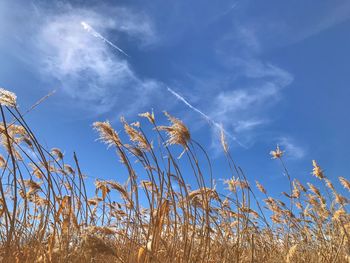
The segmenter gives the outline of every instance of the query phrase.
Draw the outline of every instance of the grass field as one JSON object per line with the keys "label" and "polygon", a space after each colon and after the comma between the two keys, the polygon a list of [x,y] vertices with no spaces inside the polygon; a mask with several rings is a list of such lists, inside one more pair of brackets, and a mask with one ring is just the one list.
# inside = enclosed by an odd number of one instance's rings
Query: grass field
{"label": "grass field", "polygon": [[[114,150],[128,174],[127,183],[110,180],[95,180],[95,193],[87,183],[76,153],[70,165],[61,150],[56,148],[49,150],[42,145],[25,119],[26,112],[19,111],[14,93],[1,89],[0,96],[2,154],[0,158],[1,175],[0,194],[0,252],[1,262],[160,262],[337,262],[350,262],[350,218],[346,208],[349,202],[346,196],[350,190],[350,182],[340,176],[339,183],[346,189],[336,189],[317,162],[310,160],[310,183],[304,184],[291,177],[284,163],[282,148],[271,151],[272,158],[281,163],[285,173],[289,191],[283,193],[283,200],[274,198],[282,193],[270,193],[268,188],[257,182],[251,182],[232,157],[223,132],[221,138],[223,152],[231,169],[227,171],[225,184],[228,189],[227,193],[219,193],[211,177],[210,155],[191,136],[190,132],[183,122],[167,113],[169,125],[160,125],[153,113],[140,113],[139,122],[129,123],[122,119],[117,129],[122,127],[129,140],[124,142],[109,122],[95,122],[93,126],[100,141]],[[186,162],[191,168],[190,175],[180,164],[180,160]],[[140,176],[135,166],[141,167],[144,175]],[[256,198],[259,190],[266,197]],[[189,176],[194,184],[188,186]],[[178,154],[179,146],[183,152]]]}

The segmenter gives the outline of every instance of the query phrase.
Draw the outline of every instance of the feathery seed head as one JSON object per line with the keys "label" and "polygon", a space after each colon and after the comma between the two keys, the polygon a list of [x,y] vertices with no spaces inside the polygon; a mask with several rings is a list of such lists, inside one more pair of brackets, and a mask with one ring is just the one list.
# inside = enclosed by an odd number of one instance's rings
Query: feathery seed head
{"label": "feathery seed head", "polygon": [[61,150],[57,148],[53,148],[50,153],[55,156],[56,156],[58,160],[62,160],[64,155],[63,154]]}
{"label": "feathery seed head", "polygon": [[112,127],[109,121],[104,121],[106,122],[94,122],[93,125],[94,129],[98,131],[99,133],[100,138],[99,139],[104,142],[108,145],[108,147],[115,145],[121,148],[122,144],[118,134]]}
{"label": "feathery seed head", "polygon": [[320,190],[315,186],[313,184],[309,183],[307,183],[310,189],[310,191],[311,191],[319,197],[321,196]]}
{"label": "feathery seed head", "polygon": [[265,194],[267,193],[265,188],[262,186],[264,185],[262,185],[257,181],[256,180],[256,185],[259,191]]}
{"label": "feathery seed head", "polygon": [[343,187],[348,190],[350,191],[350,182],[343,177],[339,177],[339,180]]}
{"label": "feathery seed head", "polygon": [[284,151],[281,151],[279,145],[277,145],[276,150],[270,151],[270,155],[272,156],[272,159],[278,159],[282,157],[284,153]]}
{"label": "feathery seed head", "polygon": [[74,175],[75,173],[74,169],[70,166],[71,165],[66,164],[64,166],[65,171],[69,173],[70,174]]}
{"label": "feathery seed head", "polygon": [[140,117],[144,117],[148,119],[152,124],[155,124],[155,117],[153,111],[152,112],[152,113],[147,112],[139,114]]}
{"label": "feathery seed head", "polygon": [[169,137],[166,143],[169,145],[177,144],[181,145],[185,148],[187,148],[187,143],[190,139],[190,133],[188,129],[184,124],[183,122],[176,118],[170,115],[169,113],[165,112],[164,114],[166,115],[171,123],[171,126],[158,126],[158,129],[166,131]]}
{"label": "feathery seed head", "polygon": [[[128,124],[124,118],[125,117],[121,117],[121,121],[124,125],[125,132],[129,135],[131,141],[136,143],[139,148],[143,150],[150,150],[150,146],[147,141],[145,137],[138,131],[130,125]],[[137,128],[137,125],[136,126]]]}
{"label": "feathery seed head", "polygon": [[326,186],[334,192],[335,190],[335,188],[331,181],[325,178]]}
{"label": "feathery seed head", "polygon": [[316,177],[320,179],[323,179],[325,177],[322,170],[315,160],[312,161],[313,166],[313,170],[312,174]]}
{"label": "feathery seed head", "polygon": [[228,153],[229,148],[228,146],[224,132],[224,131],[223,127],[220,131],[220,138],[221,144],[223,148],[225,153]]}
{"label": "feathery seed head", "polygon": [[13,107],[15,107],[17,103],[16,101],[17,97],[15,94],[15,93],[9,91],[2,88],[0,88],[0,104],[4,106]]}
{"label": "feathery seed head", "polygon": [[6,164],[6,162],[3,156],[1,154],[0,157],[0,168],[5,168]]}

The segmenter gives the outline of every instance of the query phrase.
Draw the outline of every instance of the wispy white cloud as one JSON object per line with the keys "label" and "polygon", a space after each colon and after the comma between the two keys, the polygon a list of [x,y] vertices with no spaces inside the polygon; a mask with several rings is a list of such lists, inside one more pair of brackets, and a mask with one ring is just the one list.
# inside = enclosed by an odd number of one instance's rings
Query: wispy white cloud
{"label": "wispy white cloud", "polygon": [[296,43],[308,38],[316,35],[322,32],[340,24],[350,19],[350,2],[345,0],[339,1],[339,3],[334,5],[325,12],[320,16],[306,26],[299,28],[291,27],[293,37],[289,35],[290,44]]}
{"label": "wispy white cloud", "polygon": [[[240,24],[238,25],[234,24],[232,31],[217,41],[215,47],[216,56],[221,68],[221,72],[213,71],[207,74],[199,75],[194,75],[189,73],[193,86],[191,90],[186,91],[187,98],[201,109],[205,104],[206,115],[224,127],[228,133],[234,134],[238,141],[247,146],[251,146],[254,143],[262,129],[266,130],[268,124],[272,123],[275,117],[271,114],[282,98],[284,89],[293,82],[293,75],[280,67],[262,59],[259,54],[261,50],[260,42],[254,28],[245,27]],[[218,145],[218,132],[214,130],[212,133],[212,146]]]}
{"label": "wispy white cloud", "polygon": [[[286,3],[277,3],[274,9],[266,8],[262,8],[252,16],[247,16],[244,18],[246,23],[255,28],[261,44],[265,49],[272,49],[276,47],[284,46],[294,44],[319,34],[340,24],[349,20],[350,18],[350,2],[346,0],[339,0],[334,2],[316,2],[309,6],[304,6],[294,1]],[[250,7],[248,3],[245,10],[248,14]],[[310,10],[315,10],[315,12],[310,12]],[[279,12],[275,12],[275,10],[279,10]]]}
{"label": "wispy white cloud", "polygon": [[267,121],[261,119],[259,120],[250,119],[252,120],[242,120],[237,122],[235,129],[236,132],[239,133],[246,132],[257,128],[257,126],[261,125],[266,123]]}
{"label": "wispy white cloud", "polygon": [[[152,38],[155,33],[151,33],[151,25],[146,26],[148,20],[143,21],[132,12],[123,8],[123,20],[117,16],[113,19],[97,13],[91,10],[70,9],[69,11],[47,17],[36,38],[39,50],[39,60],[42,66],[42,72],[48,76],[52,76],[61,82],[62,87],[66,94],[80,102],[82,106],[87,107],[96,113],[101,113],[109,111],[117,106],[125,112],[139,109],[139,107],[131,109],[130,105],[145,105],[149,98],[149,94],[159,87],[158,82],[154,80],[140,78],[123,55],[115,53],[109,46],[116,48],[120,51],[124,51],[101,35],[97,30],[107,35],[111,31],[121,31],[135,38],[140,37],[140,41],[144,43],[147,37]],[[145,25],[137,30],[131,25],[139,23]],[[136,103],[122,103],[129,99]],[[97,36],[104,41],[99,41],[96,37]],[[82,20],[85,26],[81,26]],[[113,34],[114,38],[119,35]]]}
{"label": "wispy white cloud", "polygon": [[249,144],[254,134],[258,128],[271,122],[269,111],[280,99],[283,89],[293,81],[293,77],[290,73],[270,64],[265,64],[260,61],[250,60],[250,62],[246,60],[240,64],[241,74],[245,76],[249,81],[245,87],[228,89],[222,91],[217,94],[213,101],[211,113],[210,115],[225,125],[228,129],[233,131],[237,134],[238,138]]}
{"label": "wispy white cloud", "polygon": [[289,24],[289,28],[293,36],[289,36],[290,43],[295,43],[316,35],[339,24],[344,22],[350,19],[350,1],[342,0],[335,4],[330,7],[326,9],[328,10],[322,12],[310,22],[303,27],[299,28]]}
{"label": "wispy white cloud", "polygon": [[278,142],[278,143],[285,152],[285,154],[288,158],[295,159],[300,159],[304,157],[306,153],[306,150],[295,142],[295,140],[289,137],[281,137],[277,140]]}
{"label": "wispy white cloud", "polygon": [[[113,6],[108,6],[102,3],[87,5],[83,8],[61,1],[47,3],[43,1],[28,2],[24,3],[20,1],[0,1],[0,48],[7,50],[25,64],[32,73],[41,77],[43,82],[51,89],[53,85],[61,95],[65,95],[65,102],[71,107],[83,109],[84,114],[99,114],[113,111],[116,115],[127,112],[136,112],[147,105],[152,98],[157,103],[156,97],[162,96],[156,91],[163,85],[157,80],[141,76],[131,65],[126,56],[114,50],[111,44],[116,45],[126,51],[135,50],[142,53],[145,48],[152,48],[158,40],[158,35],[153,20],[145,13],[132,8]],[[90,33],[80,24],[83,20],[89,27]],[[98,32],[100,39],[96,38]]]}
{"label": "wispy white cloud", "polygon": [[238,7],[239,3],[239,1],[235,1],[237,2],[230,3],[227,7],[225,6],[223,11],[220,11],[212,17],[209,18],[208,21],[207,25],[209,25],[216,22],[224,17],[229,15],[231,13]]}

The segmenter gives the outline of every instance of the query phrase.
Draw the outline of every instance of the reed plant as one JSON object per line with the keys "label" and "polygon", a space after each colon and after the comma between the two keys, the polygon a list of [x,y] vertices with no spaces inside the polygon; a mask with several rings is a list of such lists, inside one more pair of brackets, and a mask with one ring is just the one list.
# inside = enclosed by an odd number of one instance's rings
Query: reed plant
{"label": "reed plant", "polygon": [[350,190],[350,183],[344,176],[338,179],[344,189],[337,189],[316,161],[311,161],[309,183],[303,184],[290,175],[284,161],[284,153],[278,146],[270,155],[279,162],[286,176],[289,191],[283,193],[283,198],[275,198],[281,193],[271,193],[259,182],[252,183],[232,157],[223,131],[221,137],[222,148],[228,164],[224,183],[228,190],[219,192],[214,180],[209,155],[198,142],[193,139],[189,130],[181,120],[165,112],[169,124],[160,125],[152,112],[140,113],[138,121],[131,123],[122,118],[118,128],[123,127],[123,136],[117,132],[108,121],[92,123],[99,140],[114,150],[128,176],[126,182],[121,182],[116,178],[108,180],[96,180],[94,186],[88,185],[76,153],[72,154],[71,162],[67,161],[64,153],[58,148],[46,149],[25,119],[26,112],[18,110],[16,94],[0,88],[0,110],[1,114],[0,133],[2,148],[0,158],[0,262],[121,262],[125,263],[178,262],[309,262],[350,262],[350,219],[347,209],[350,200],[345,196]]}

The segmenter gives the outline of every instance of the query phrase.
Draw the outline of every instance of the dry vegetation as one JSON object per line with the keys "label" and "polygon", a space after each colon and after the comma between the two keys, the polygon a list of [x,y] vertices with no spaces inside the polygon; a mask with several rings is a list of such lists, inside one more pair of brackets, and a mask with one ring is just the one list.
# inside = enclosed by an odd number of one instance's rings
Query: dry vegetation
{"label": "dry vegetation", "polygon": [[[138,122],[131,124],[122,119],[121,123],[130,141],[125,144],[109,122],[97,122],[93,124],[99,135],[100,140],[115,150],[128,175],[126,183],[99,180],[95,182],[95,192],[89,190],[75,154],[70,166],[59,149],[46,150],[40,143],[19,110],[13,93],[0,89],[0,106],[2,121],[0,125],[2,152],[0,159],[0,257],[2,262],[197,262],[350,262],[350,217],[346,210],[349,200],[344,196],[350,188],[350,182],[343,178],[338,178],[344,189],[336,189],[315,160],[310,166],[314,177],[310,176],[311,183],[304,185],[290,176],[283,162],[283,153],[279,148],[271,152],[272,157],[282,163],[289,191],[277,200],[259,183],[251,184],[231,156],[223,133],[221,138],[223,149],[228,161],[227,182],[228,192],[224,195],[218,192],[211,178],[210,162],[200,145],[192,139],[189,131],[181,121],[166,113],[170,126],[159,126],[151,113],[140,114],[143,126]],[[189,187],[187,183],[189,178],[196,183]],[[149,137],[145,136],[144,128],[148,130]],[[185,164],[192,169],[183,169]]]}

